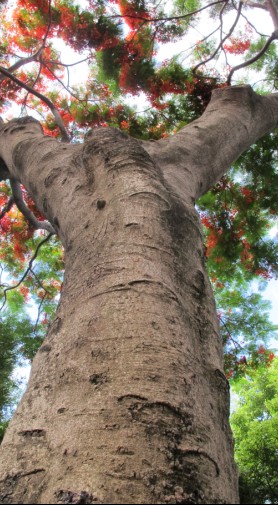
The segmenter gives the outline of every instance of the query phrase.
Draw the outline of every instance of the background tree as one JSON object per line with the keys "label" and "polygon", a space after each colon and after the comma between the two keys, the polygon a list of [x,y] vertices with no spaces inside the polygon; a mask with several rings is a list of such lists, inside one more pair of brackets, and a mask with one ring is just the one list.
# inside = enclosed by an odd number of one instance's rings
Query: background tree
{"label": "background tree", "polygon": [[[90,127],[115,126],[132,136],[145,142],[144,147],[162,163],[153,144],[147,142],[174,133],[204,112],[209,102],[212,90],[226,87],[236,75],[236,71],[251,65],[257,69],[265,68],[268,91],[275,85],[276,73],[275,64],[276,60],[277,16],[275,6],[271,1],[251,5],[226,1],[207,4],[173,2],[171,13],[161,2],[91,2],[82,7],[70,2],[28,2],[24,0],[14,8],[3,11],[2,40],[2,113],[14,100],[22,109],[22,114],[35,109],[40,116],[45,132],[66,142],[79,142]],[[207,237],[206,259],[217,295],[222,294],[218,316],[223,329],[223,338],[227,349],[226,370],[228,377],[237,377],[246,372],[246,366],[269,362],[271,351],[264,350],[266,342],[274,328],[265,318],[265,307],[259,295],[245,296],[249,283],[259,276],[264,280],[274,275],[277,268],[277,247],[266,236],[273,217],[277,212],[275,193],[277,185],[276,156],[276,134],[269,134],[240,158],[230,174],[226,176],[198,203]],[[2,321],[5,325],[15,304],[21,311],[23,302],[37,302],[38,315],[31,324],[33,330],[12,343],[19,356],[32,358],[43,337],[43,328],[53,315],[53,306],[61,285],[61,254],[52,233],[57,230],[57,223],[48,224],[40,212],[47,213],[42,204],[39,212],[27,192],[18,182],[24,182],[18,175],[10,177],[10,185],[2,182],[2,207],[1,220],[3,249],[0,257],[5,271],[3,286]],[[161,63],[154,57],[159,44],[184,37],[204,10],[216,21],[217,40],[209,35],[193,44],[191,58],[182,63],[184,54]],[[60,37],[90,65],[85,84],[70,86],[70,68],[76,64],[64,64],[55,44]],[[268,10],[275,30],[268,35],[258,34],[248,18],[248,11],[252,8]],[[141,115],[123,101],[123,94],[136,95],[143,92],[149,101],[146,111]],[[224,56],[222,76],[210,64],[220,55]],[[244,55],[245,60],[231,68],[229,57]],[[255,134],[252,140],[274,127],[275,121]],[[7,272],[18,275],[13,286],[7,276]],[[3,180],[9,177],[4,163],[0,172]],[[11,370],[7,357],[7,379]],[[99,211],[105,204],[104,200],[99,200]],[[16,211],[16,203],[24,218]],[[215,182],[209,181],[206,190]],[[248,139],[244,149],[252,142]],[[49,232],[39,232],[40,227]]]}
{"label": "background tree", "polygon": [[240,472],[240,481],[241,503],[278,503],[277,454],[277,439],[278,407],[277,403],[278,397],[278,380],[277,367],[278,363],[276,357],[268,367],[260,367],[248,378],[243,378],[237,386],[239,397],[239,406],[231,418],[235,438],[236,450],[236,459],[238,463]]}

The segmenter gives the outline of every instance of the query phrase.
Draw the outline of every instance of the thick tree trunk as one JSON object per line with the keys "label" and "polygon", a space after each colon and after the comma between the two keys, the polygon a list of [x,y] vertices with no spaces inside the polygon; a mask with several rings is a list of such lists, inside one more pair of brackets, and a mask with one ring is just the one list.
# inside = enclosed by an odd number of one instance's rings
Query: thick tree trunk
{"label": "thick tree trunk", "polygon": [[[53,503],[77,501],[108,503],[231,503],[236,501],[236,475],[232,459],[232,442],[228,422],[228,385],[222,370],[222,355],[211,289],[205,273],[203,244],[198,218],[193,207],[181,203],[168,191],[161,174],[138,143],[113,130],[96,130],[87,142],[80,158],[70,153],[71,172],[79,183],[79,187],[65,181],[62,172],[47,158],[47,169],[43,168],[44,187],[52,192],[52,185],[60,196],[53,211],[46,195],[44,205],[64,239],[66,267],[62,299],[54,322],[34,362],[30,384],[1,447],[3,469],[1,503]],[[83,193],[78,204],[73,202],[77,192]],[[80,170],[84,170],[86,182],[82,180]]]}
{"label": "thick tree trunk", "polygon": [[0,177],[8,174],[23,183],[59,233],[65,249],[66,266],[63,291],[56,317],[34,361],[29,385],[1,446],[0,465],[0,503],[237,503],[237,475],[233,459],[232,438],[228,422],[229,408],[229,387],[223,372],[222,350],[212,292],[205,270],[203,242],[199,220],[193,205],[192,186],[199,187],[200,172],[193,180],[196,164],[187,163],[188,183],[181,173],[186,188],[173,190],[173,180],[169,178],[169,156],[166,160],[166,177],[139,143],[110,128],[92,130],[84,145],[64,146],[43,136],[36,121],[22,120],[10,124],[0,131]]}

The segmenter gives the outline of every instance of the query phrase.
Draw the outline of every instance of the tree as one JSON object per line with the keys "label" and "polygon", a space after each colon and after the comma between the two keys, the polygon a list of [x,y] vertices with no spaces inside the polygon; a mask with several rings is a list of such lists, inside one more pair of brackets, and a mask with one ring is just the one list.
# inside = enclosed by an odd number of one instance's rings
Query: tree
{"label": "tree", "polygon": [[[241,52],[249,47],[243,37],[225,44],[234,33],[236,22],[225,36],[221,23],[221,44],[215,47],[198,44],[196,50],[202,60],[188,70],[175,60],[156,68],[154,58],[155,40],[163,42],[186,33],[192,16],[207,8],[222,21],[225,8],[235,10],[237,23],[242,13],[243,3],[217,2],[203,6],[193,2],[189,9],[183,2],[175,2],[173,16],[165,15],[160,4],[119,1],[114,9],[110,3],[92,2],[85,11],[70,2],[21,1],[4,23],[2,83],[6,93],[3,108],[10,99],[41,114],[50,109],[54,119],[46,115],[43,130],[37,119],[26,116],[2,124],[0,132],[0,180],[11,180],[2,215],[2,230],[15,234],[15,224],[6,218],[15,202],[27,220],[16,230],[17,260],[25,259],[24,241],[33,240],[34,253],[23,276],[26,282],[42,283],[31,267],[38,252],[38,228],[59,236],[64,247],[65,270],[62,293],[57,311],[39,351],[34,358],[30,384],[1,444],[1,503],[237,503],[237,474],[233,459],[233,443],[229,425],[229,387],[223,369],[223,353],[214,299],[205,264],[209,252],[204,248],[201,222],[194,203],[218,182],[237,158],[256,141],[276,128],[278,117],[278,94],[258,95],[248,86],[229,86],[238,66],[228,72],[227,79],[205,74],[205,65],[219,52]],[[53,79],[63,84],[59,72],[63,64],[51,41],[54,36],[61,37],[79,52],[88,50],[87,60],[94,59],[92,74],[83,88],[67,88],[71,96],[47,88]],[[248,274],[267,274],[275,268],[275,254],[265,241],[249,243],[243,233],[239,249]],[[138,119],[131,110],[120,103],[120,92],[147,93],[153,108],[151,114]],[[270,55],[277,32],[275,5],[269,0],[264,6],[272,15],[275,31],[248,61],[240,64],[242,68]],[[168,108],[170,133],[178,123],[178,133],[167,137],[165,123],[159,123]],[[263,265],[258,265],[253,252],[256,246]],[[268,206],[274,202],[271,187],[267,194]],[[130,26],[127,35],[122,30],[122,19]],[[251,198],[251,189],[245,187],[244,199]],[[5,288],[3,296],[4,307],[10,289]],[[88,131],[83,144],[80,139],[85,127]],[[208,232],[215,235],[215,222]],[[30,62],[33,66],[30,71],[23,70]],[[21,55],[13,60],[15,51]]]}
{"label": "tree", "polygon": [[236,444],[236,459],[239,465],[240,477],[241,503],[278,503],[277,454],[277,432],[278,414],[277,403],[278,393],[277,368],[278,362],[276,357],[268,368],[261,368],[248,379],[242,379],[241,384],[237,386],[239,393],[239,406],[231,418]]}

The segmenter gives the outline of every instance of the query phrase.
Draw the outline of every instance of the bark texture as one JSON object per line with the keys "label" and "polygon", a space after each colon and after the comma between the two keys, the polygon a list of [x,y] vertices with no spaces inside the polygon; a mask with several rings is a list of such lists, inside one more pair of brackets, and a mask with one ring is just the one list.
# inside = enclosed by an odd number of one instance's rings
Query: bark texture
{"label": "bark texture", "polygon": [[[229,411],[229,387],[223,372],[223,357],[212,291],[205,269],[203,241],[200,224],[193,202],[199,191],[201,178],[205,187],[221,176],[220,165],[234,160],[254,137],[252,122],[263,101],[242,87],[242,109],[249,108],[250,124],[244,119],[238,152],[228,141],[228,125],[237,121],[231,109],[225,120],[225,97],[217,95],[206,116],[181,133],[176,144],[174,138],[157,145],[138,142],[110,128],[92,130],[82,145],[65,146],[43,135],[38,123],[29,119],[12,122],[0,130],[0,171],[22,182],[60,235],[65,249],[66,266],[63,292],[56,316],[34,361],[29,385],[1,445],[0,464],[0,503],[238,503],[236,470],[233,460],[233,443],[228,421]],[[268,125],[268,131],[277,123],[277,98],[273,97],[273,118]],[[267,131],[267,121],[262,118],[265,128],[256,126],[260,136]],[[246,94],[252,97],[250,107],[245,104]],[[223,122],[221,130],[217,129],[218,120]],[[201,148],[201,130],[205,142]],[[240,100],[237,91],[236,108]],[[214,160],[214,169],[208,160]]]}

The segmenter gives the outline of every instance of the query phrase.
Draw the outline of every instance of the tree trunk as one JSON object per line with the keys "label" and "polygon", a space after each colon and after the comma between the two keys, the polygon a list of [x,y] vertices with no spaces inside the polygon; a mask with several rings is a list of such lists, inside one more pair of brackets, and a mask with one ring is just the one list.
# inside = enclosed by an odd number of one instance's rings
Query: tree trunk
{"label": "tree trunk", "polygon": [[[169,158],[167,162],[167,177],[140,143],[110,128],[95,129],[88,135],[84,145],[65,146],[50,138],[43,137],[37,122],[26,119],[12,122],[0,131],[0,176],[9,175],[23,183],[60,235],[65,249],[65,275],[62,295],[55,319],[34,361],[28,388],[9,427],[1,447],[0,464],[0,503],[238,503],[236,470],[233,460],[233,443],[228,421],[229,411],[229,387],[223,371],[222,348],[211,287],[205,270],[204,249],[200,223],[192,200],[192,177],[188,178],[182,199],[179,186],[173,192],[173,180],[169,182]],[[197,160],[194,165],[187,163],[187,171],[193,175]],[[144,145],[151,152],[154,147]]]}

